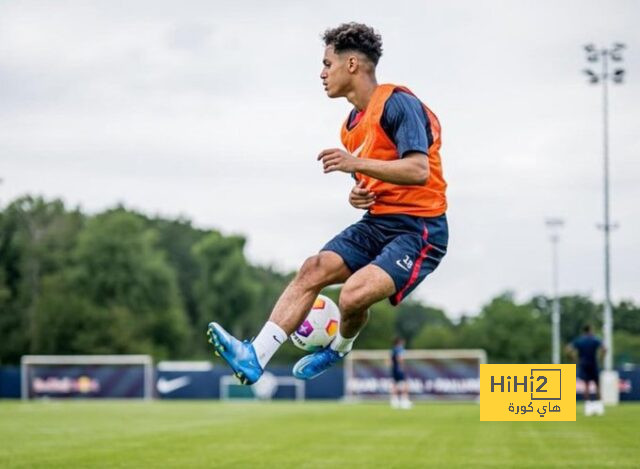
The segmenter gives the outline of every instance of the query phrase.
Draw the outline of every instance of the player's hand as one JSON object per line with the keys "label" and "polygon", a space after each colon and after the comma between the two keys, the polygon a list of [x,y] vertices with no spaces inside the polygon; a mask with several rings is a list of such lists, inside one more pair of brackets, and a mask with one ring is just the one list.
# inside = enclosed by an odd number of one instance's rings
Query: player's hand
{"label": "player's hand", "polygon": [[359,209],[367,209],[371,207],[375,202],[375,194],[371,191],[364,187],[364,181],[359,181],[352,189],[349,195],[349,201],[352,206]]}
{"label": "player's hand", "polygon": [[340,171],[348,173],[352,173],[356,172],[356,166],[358,158],[340,149],[333,148],[324,150],[318,155],[317,160],[322,161],[323,165],[324,173],[327,173],[335,171]]}

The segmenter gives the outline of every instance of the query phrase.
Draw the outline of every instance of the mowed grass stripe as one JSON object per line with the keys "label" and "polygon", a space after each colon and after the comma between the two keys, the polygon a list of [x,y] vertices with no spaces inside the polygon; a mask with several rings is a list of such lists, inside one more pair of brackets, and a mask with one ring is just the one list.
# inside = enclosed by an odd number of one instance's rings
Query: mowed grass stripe
{"label": "mowed grass stripe", "polygon": [[272,403],[199,401],[163,402],[150,403],[114,401],[39,402],[27,403],[0,401],[0,467],[20,468],[35,467],[59,468],[80,467],[281,467],[312,468],[333,465],[358,467],[637,467],[640,460],[637,437],[640,426],[640,404],[625,404],[609,409],[604,417],[585,418],[579,405],[577,422],[479,422],[479,407],[474,404],[419,404],[409,411],[392,410],[386,403],[344,404],[336,402]]}

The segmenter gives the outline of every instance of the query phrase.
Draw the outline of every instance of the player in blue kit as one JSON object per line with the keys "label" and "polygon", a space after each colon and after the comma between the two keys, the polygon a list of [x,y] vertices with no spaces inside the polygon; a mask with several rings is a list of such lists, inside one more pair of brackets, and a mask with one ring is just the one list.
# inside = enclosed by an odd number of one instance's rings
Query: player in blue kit
{"label": "player in blue kit", "polygon": [[404,363],[405,342],[403,338],[398,337],[394,340],[391,352],[391,374],[392,378],[391,391],[391,408],[409,409],[413,406],[409,398],[408,385],[405,374]]}
{"label": "player in blue kit", "polygon": [[[587,416],[594,414],[602,415],[604,412],[604,407],[600,399],[599,372],[598,359],[603,357],[606,350],[599,338],[593,335],[592,326],[588,324],[583,327],[583,334],[574,340],[571,344],[567,346],[567,353],[573,360],[578,362],[578,376],[585,384],[584,392],[585,412]],[[595,383],[597,400],[592,402],[589,387],[591,382]]]}

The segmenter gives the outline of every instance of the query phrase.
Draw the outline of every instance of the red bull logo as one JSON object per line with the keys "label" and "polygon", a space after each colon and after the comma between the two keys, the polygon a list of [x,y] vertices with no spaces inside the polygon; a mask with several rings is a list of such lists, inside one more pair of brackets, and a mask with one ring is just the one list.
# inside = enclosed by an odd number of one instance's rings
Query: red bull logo
{"label": "red bull logo", "polygon": [[81,376],[77,378],[72,378],[66,377],[62,378],[54,377],[43,378],[35,377],[32,383],[33,391],[37,393],[50,394],[69,394],[73,393],[88,394],[100,391],[100,382],[87,376]]}

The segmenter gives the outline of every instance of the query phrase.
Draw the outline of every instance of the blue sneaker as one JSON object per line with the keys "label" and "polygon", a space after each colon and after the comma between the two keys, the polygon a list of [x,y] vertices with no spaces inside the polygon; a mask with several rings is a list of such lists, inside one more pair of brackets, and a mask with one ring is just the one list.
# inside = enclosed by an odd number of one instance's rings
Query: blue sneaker
{"label": "blue sneaker", "polygon": [[208,326],[207,333],[210,342],[214,347],[216,355],[221,357],[226,361],[242,384],[247,385],[253,384],[263,375],[263,370],[259,363],[253,345],[247,341],[242,342],[236,339],[215,322],[211,322]]}
{"label": "blue sneaker", "polygon": [[308,380],[316,377],[323,373],[329,368],[344,357],[347,354],[335,351],[328,346],[321,350],[308,355],[300,359],[293,367],[293,376],[299,379]]}

